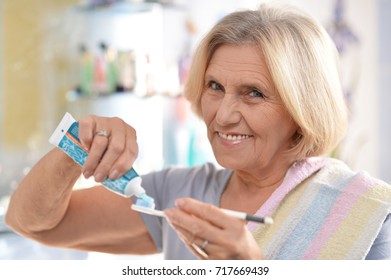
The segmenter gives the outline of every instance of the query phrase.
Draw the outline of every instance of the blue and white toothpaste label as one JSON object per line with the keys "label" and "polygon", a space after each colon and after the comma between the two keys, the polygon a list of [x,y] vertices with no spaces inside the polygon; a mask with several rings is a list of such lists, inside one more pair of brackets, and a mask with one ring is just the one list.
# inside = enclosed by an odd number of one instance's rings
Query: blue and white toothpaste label
{"label": "blue and white toothpaste label", "polygon": [[[89,154],[83,149],[78,136],[79,132],[79,127],[77,122],[74,122],[70,127],[61,140],[57,146],[61,149],[77,163],[82,166],[83,166]],[[125,189],[129,181],[134,178],[139,176],[133,168],[120,178],[115,180],[111,180],[107,178],[101,183],[111,190],[118,193],[124,195]]]}

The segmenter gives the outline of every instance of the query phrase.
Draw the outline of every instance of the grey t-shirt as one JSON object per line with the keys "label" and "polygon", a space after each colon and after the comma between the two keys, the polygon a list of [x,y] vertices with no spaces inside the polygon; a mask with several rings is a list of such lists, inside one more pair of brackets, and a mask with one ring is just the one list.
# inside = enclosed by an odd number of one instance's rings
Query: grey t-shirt
{"label": "grey t-shirt", "polygon": [[[219,206],[221,195],[229,179],[232,174],[232,170],[222,169],[217,169],[212,163],[193,168],[171,168],[141,176],[143,179],[142,184],[148,195],[155,199],[156,209],[162,209],[175,207],[175,199],[183,197],[191,197],[207,203]],[[196,259],[196,257],[192,254],[178,237],[176,233],[169,225],[165,219],[145,214],[141,214],[144,221],[159,251],[163,252],[165,259],[183,260]],[[369,252],[366,259],[391,259],[391,219],[389,214],[384,224]]]}
{"label": "grey t-shirt", "polygon": [[[156,209],[162,209],[175,207],[175,199],[183,197],[190,197],[215,205],[219,205],[221,194],[232,173],[230,170],[222,169],[217,169],[214,165],[209,163],[199,167],[191,168],[172,168],[142,176],[142,184],[147,194],[155,199]],[[196,259],[196,257],[192,254],[178,237],[176,233],[164,219],[150,215],[142,214],[142,217],[159,251],[163,251],[165,259]]]}

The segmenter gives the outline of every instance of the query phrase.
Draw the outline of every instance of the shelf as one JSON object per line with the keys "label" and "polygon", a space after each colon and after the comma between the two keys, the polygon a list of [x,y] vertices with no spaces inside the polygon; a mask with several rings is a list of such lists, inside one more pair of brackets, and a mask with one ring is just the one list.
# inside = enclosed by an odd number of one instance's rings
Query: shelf
{"label": "shelf", "polygon": [[148,12],[152,10],[157,6],[178,9],[184,9],[185,7],[171,3],[173,2],[169,0],[163,1],[165,0],[161,1],[111,1],[114,3],[110,3],[110,1],[101,1],[103,3],[92,5],[80,4],[75,7],[76,11],[87,13],[105,11],[103,12],[114,14],[132,14],[139,13]]}

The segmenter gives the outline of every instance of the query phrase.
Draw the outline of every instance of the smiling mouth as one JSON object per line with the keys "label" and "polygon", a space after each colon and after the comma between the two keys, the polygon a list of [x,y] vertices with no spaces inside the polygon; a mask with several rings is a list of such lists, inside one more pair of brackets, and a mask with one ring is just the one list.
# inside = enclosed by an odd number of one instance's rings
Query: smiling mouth
{"label": "smiling mouth", "polygon": [[250,135],[245,135],[247,134],[241,135],[236,135],[226,134],[219,132],[218,133],[219,137],[220,137],[225,140],[232,141],[238,141],[245,140],[253,136]]}

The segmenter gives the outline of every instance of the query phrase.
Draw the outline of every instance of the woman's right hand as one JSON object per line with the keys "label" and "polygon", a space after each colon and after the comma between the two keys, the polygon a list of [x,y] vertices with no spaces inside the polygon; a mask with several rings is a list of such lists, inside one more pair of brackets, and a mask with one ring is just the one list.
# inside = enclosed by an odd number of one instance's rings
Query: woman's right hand
{"label": "woman's right hand", "polygon": [[138,154],[138,149],[136,133],[135,129],[126,123],[122,119],[115,117],[111,118],[105,117],[100,117],[95,115],[91,115],[79,120],[79,138],[84,148],[88,151],[89,155],[82,169],[83,175],[87,178],[94,176],[95,181],[102,182],[108,177],[113,180],[120,177],[131,168]]}

